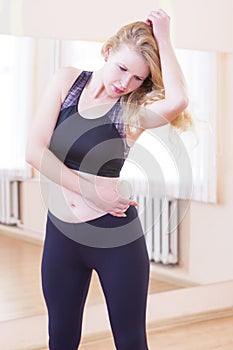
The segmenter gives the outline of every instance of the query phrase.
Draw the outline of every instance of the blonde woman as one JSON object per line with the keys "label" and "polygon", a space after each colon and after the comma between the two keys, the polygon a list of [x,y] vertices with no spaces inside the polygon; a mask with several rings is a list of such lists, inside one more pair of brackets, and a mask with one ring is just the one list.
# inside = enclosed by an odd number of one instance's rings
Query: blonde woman
{"label": "blonde woman", "polygon": [[42,284],[49,317],[49,350],[76,350],[80,344],[83,311],[93,269],[98,274],[105,296],[116,349],[121,350],[148,350],[145,323],[149,273],[149,262],[144,235],[138,216],[135,202],[130,197],[130,189],[121,185],[120,172],[130,149],[144,130],[161,126],[170,123],[184,130],[191,122],[185,111],[188,101],[184,78],[170,42],[169,16],[162,10],[151,12],[145,22],[140,21],[124,26],[103,45],[102,52],[105,61],[102,68],[94,72],[80,71],[71,67],[62,68],[57,71],[47,89],[38,110],[36,118],[28,140],[27,161],[51,181],[42,267]]}

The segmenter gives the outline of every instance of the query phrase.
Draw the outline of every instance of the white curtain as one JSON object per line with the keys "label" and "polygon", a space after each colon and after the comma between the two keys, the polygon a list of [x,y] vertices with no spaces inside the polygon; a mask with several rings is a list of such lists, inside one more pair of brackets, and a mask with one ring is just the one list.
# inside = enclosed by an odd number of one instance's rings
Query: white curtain
{"label": "white curtain", "polygon": [[189,154],[191,162],[193,175],[193,185],[192,200],[216,203],[217,199],[217,134],[216,130],[218,103],[218,83],[219,71],[221,63],[221,54],[214,52],[191,50],[177,50],[177,55],[187,80],[189,92],[190,102],[189,110],[194,119],[195,125],[195,133],[190,132],[181,134],[181,138],[185,145]]}
{"label": "white curtain", "polygon": [[34,64],[35,46],[34,39],[25,37],[19,37],[8,35],[0,35],[0,89],[1,102],[0,119],[0,177],[6,177],[14,179],[23,179],[31,175],[31,167],[25,163],[25,151],[27,136],[27,130],[29,123],[29,119],[32,114],[34,83]]}

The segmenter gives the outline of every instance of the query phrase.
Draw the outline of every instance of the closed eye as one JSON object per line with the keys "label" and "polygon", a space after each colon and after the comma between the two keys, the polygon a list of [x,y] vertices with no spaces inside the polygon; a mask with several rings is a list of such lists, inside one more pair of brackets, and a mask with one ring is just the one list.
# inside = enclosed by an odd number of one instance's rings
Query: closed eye
{"label": "closed eye", "polygon": [[135,75],[135,80],[140,81],[144,81],[144,78],[143,78],[136,76]]}
{"label": "closed eye", "polygon": [[119,69],[122,71],[126,71],[128,70],[124,67],[119,65]]}

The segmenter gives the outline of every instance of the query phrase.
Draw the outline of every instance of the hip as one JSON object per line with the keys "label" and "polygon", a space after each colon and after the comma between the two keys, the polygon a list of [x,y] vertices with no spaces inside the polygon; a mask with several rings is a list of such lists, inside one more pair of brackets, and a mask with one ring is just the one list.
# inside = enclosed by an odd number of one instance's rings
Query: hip
{"label": "hip", "polygon": [[80,244],[92,247],[109,248],[125,245],[134,241],[143,236],[144,234],[140,220],[138,216],[138,211],[134,206],[130,206],[126,212],[127,217],[116,217],[109,214],[105,214],[100,217],[83,222],[77,223],[69,223],[62,220],[49,211],[48,212],[46,228],[46,234],[50,234],[53,230],[59,231],[59,233]]}

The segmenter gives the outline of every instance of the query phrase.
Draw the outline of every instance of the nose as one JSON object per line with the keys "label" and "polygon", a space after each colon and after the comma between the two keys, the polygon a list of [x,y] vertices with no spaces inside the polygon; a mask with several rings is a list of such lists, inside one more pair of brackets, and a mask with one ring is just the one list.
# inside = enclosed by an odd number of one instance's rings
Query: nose
{"label": "nose", "polygon": [[[130,74],[124,74],[124,75],[121,80],[121,85],[125,90],[129,84],[129,83],[131,79],[131,78]],[[127,71],[126,73],[128,73]]]}

